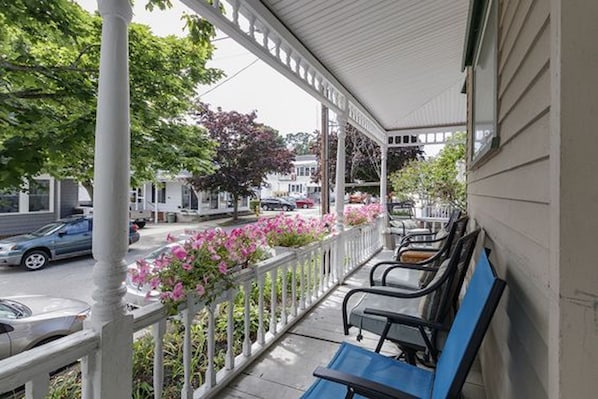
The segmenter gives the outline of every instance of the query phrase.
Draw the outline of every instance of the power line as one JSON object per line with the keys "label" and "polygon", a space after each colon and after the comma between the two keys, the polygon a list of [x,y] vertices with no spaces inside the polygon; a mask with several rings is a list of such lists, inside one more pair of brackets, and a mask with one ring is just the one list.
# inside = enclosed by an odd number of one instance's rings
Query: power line
{"label": "power line", "polygon": [[211,88],[203,93],[199,94],[199,98],[213,91],[224,84],[240,74],[242,72],[250,67],[259,61],[259,58],[257,58],[249,64],[242,68],[234,74],[219,83],[215,86]]}

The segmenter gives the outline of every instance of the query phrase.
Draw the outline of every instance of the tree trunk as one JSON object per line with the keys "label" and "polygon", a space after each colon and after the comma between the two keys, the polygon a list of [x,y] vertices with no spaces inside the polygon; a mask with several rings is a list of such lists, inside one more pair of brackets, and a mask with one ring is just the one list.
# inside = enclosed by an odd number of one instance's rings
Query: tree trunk
{"label": "tree trunk", "polygon": [[235,221],[239,220],[238,219],[238,196],[235,194],[233,194],[233,216],[232,220]]}
{"label": "tree trunk", "polygon": [[86,190],[92,202],[93,202],[93,192],[94,188],[92,183],[91,180],[84,180],[86,181],[81,181],[80,183]]}

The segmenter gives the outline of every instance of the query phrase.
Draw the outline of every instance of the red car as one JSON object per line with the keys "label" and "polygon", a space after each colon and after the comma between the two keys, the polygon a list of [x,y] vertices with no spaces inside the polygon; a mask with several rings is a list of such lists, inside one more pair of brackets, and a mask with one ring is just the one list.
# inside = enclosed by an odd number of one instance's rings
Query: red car
{"label": "red car", "polygon": [[304,198],[295,198],[295,201],[297,208],[301,208],[305,209],[314,207],[314,201],[308,198],[302,197]]}

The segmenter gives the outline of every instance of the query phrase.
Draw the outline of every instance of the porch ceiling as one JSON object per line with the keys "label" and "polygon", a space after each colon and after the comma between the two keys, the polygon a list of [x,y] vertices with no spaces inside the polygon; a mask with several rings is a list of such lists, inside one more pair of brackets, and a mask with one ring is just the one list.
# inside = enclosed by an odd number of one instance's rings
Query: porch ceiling
{"label": "porch ceiling", "polygon": [[460,92],[464,82],[461,64],[469,0],[422,1],[418,0],[329,0],[307,1],[285,0],[260,0],[270,11],[305,47],[363,106],[385,130],[439,126],[464,125],[466,117],[465,96]]}

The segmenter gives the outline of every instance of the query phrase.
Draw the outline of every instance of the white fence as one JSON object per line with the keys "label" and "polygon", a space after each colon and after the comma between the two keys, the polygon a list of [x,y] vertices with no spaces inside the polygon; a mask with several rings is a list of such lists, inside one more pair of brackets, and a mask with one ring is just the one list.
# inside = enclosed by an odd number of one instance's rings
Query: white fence
{"label": "white fence", "polygon": [[[349,274],[377,253],[382,247],[381,236],[382,220],[380,217],[374,224],[350,229],[300,249],[287,251],[237,274],[235,288],[229,290],[207,308],[203,303],[188,300],[176,318],[168,318],[166,309],[158,302],[133,311],[133,330],[136,335],[152,333],[154,349],[152,390],[155,398],[161,398],[164,390],[165,373],[164,366],[164,337],[171,323],[181,323],[184,330],[183,353],[184,383],[180,397],[185,399],[210,397],[220,390],[280,337]],[[83,378],[80,391],[84,399],[94,399],[91,377],[94,373],[94,359],[102,344],[99,334],[90,329],[77,333],[7,359],[0,361],[0,395],[25,385],[26,397],[32,399],[45,398],[49,389],[50,373],[82,358]],[[207,361],[205,372],[198,373],[193,357],[192,330],[200,320],[206,332],[205,357]],[[216,337],[216,325],[219,320],[226,325],[226,337]],[[235,303],[243,309],[242,321],[234,314]],[[200,373],[203,384],[194,387],[192,381]],[[252,309],[257,291],[257,320]]]}

